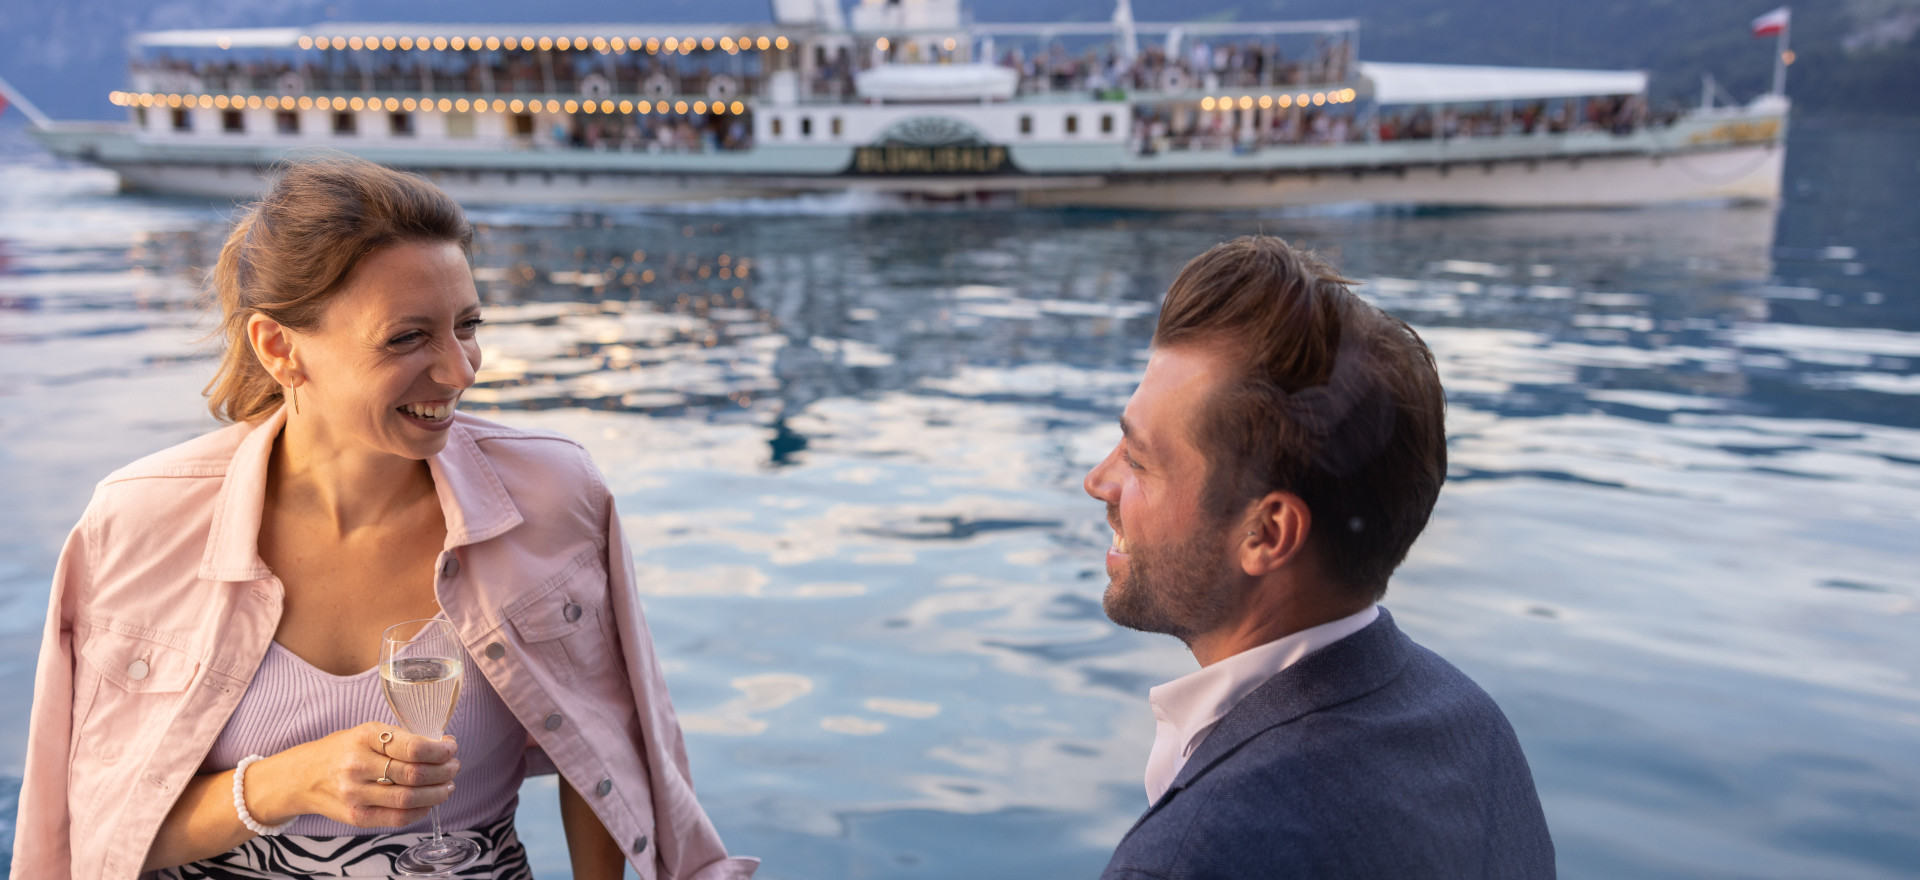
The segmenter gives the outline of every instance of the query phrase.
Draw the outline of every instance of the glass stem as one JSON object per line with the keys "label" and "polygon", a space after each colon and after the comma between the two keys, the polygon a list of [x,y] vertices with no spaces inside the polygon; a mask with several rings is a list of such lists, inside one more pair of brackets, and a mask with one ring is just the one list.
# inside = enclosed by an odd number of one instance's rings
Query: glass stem
{"label": "glass stem", "polygon": [[437,805],[429,809],[432,820],[434,837],[435,842],[439,842],[442,837],[441,823]]}

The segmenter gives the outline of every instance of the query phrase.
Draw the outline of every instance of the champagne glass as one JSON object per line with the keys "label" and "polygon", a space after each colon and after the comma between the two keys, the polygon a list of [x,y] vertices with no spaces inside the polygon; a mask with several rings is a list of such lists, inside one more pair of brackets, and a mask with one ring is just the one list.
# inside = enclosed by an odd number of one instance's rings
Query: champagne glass
{"label": "champagne glass", "polygon": [[[464,667],[465,652],[451,622],[441,619],[407,621],[387,628],[384,633],[380,670],[384,695],[401,727],[417,736],[441,739],[458,698]],[[432,809],[433,839],[416,844],[396,857],[395,868],[409,876],[432,876],[446,874],[472,864],[480,856],[480,847],[470,839],[443,836],[437,806]]]}

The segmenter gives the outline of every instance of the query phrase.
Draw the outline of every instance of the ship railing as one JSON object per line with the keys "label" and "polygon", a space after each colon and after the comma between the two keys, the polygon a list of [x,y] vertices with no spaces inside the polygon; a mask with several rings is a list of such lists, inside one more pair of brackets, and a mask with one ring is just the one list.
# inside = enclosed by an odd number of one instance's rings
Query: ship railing
{"label": "ship railing", "polygon": [[1159,109],[1137,104],[1129,140],[1136,152],[1144,155],[1172,151],[1228,151],[1241,153],[1301,147],[1426,142],[1447,143],[1537,141],[1603,137],[1621,138],[1668,129],[1691,117],[1677,112],[1651,113],[1639,95],[1612,95],[1530,102],[1520,106],[1492,102],[1476,106],[1390,106],[1387,110],[1361,103],[1350,106],[1296,106],[1289,111],[1247,116],[1237,102],[1224,111],[1220,107]]}
{"label": "ship railing", "polygon": [[[140,35],[134,65],[135,89],[159,90],[140,82],[165,77],[196,77],[205,90],[265,95],[328,92],[576,95],[597,88],[612,96],[712,95],[714,81],[728,80],[728,96],[764,96],[767,76],[779,69],[801,73],[800,99],[812,103],[854,101],[853,70],[898,61],[899,48],[918,45],[902,37],[891,52],[859,48],[862,41],[885,45],[886,37],[824,32],[797,35],[791,46],[761,51],[744,39],[726,50],[706,47],[678,53],[632,48],[620,53],[613,41],[577,39],[572,49],[532,50],[530,38],[520,50],[484,49],[476,36],[465,51],[391,48],[379,37],[354,41],[364,46],[341,51],[340,38],[306,37],[297,30],[182,32]],[[1350,80],[1357,48],[1357,22],[1141,23],[1128,37],[1163,35],[1166,42],[1123,52],[1115,27],[1091,24],[977,25],[967,30],[939,32],[925,63],[965,63],[976,59],[1002,61],[1024,72],[1017,94],[1036,96],[1114,91],[1175,93],[1189,89],[1309,86]],[[1116,41],[1076,56],[1050,49],[1025,58],[1016,51],[994,60],[991,37],[1001,37],[1036,36],[1046,44],[1060,36],[1107,36]],[[1274,39],[1291,33],[1328,37],[1302,53],[1283,54]],[[1202,60],[1189,51],[1207,40],[1222,40]],[[173,46],[199,55],[172,54]],[[371,29],[399,33],[390,25]]]}
{"label": "ship railing", "polygon": [[[745,101],[721,102],[701,99],[652,101],[612,100],[509,99],[497,96],[451,97],[349,94],[288,96],[232,94],[174,94],[115,92],[110,96],[114,104],[130,107],[141,130],[153,136],[170,137],[195,134],[190,116],[175,115],[167,121],[149,116],[149,110],[180,112],[201,109],[220,111],[211,134],[268,138],[319,134],[358,137],[362,125],[385,126],[387,136],[409,139],[417,137],[416,113],[440,112],[450,119],[445,136],[432,138],[436,144],[451,147],[491,148],[505,145],[529,149],[614,149],[685,152],[719,152],[749,149],[752,138],[751,110]],[[478,139],[471,117],[482,114],[506,115],[504,139]],[[312,117],[309,113],[334,114],[331,124]],[[383,123],[378,116],[362,121],[361,113],[388,115]],[[465,119],[455,134],[453,119]],[[306,130],[305,125],[318,123],[318,129]],[[273,114],[261,120],[260,110]]]}
{"label": "ship railing", "polygon": [[205,91],[252,94],[353,93],[473,94],[584,98],[621,97],[654,99],[684,95],[731,99],[764,95],[769,70],[753,64],[718,69],[660,64],[607,64],[583,71],[565,64],[536,69],[521,65],[389,65],[360,67],[314,64],[193,65],[173,63],[151,64],[133,64],[130,77],[134,91]]}

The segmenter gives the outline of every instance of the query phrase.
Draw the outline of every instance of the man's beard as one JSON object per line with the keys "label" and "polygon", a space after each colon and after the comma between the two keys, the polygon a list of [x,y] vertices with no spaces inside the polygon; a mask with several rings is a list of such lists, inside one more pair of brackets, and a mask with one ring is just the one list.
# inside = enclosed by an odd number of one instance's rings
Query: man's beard
{"label": "man's beard", "polygon": [[[1121,626],[1142,631],[1172,635],[1190,644],[1194,638],[1224,625],[1232,612],[1231,562],[1218,544],[1219,524],[1209,520],[1186,539],[1163,548],[1131,547],[1125,572],[1112,577],[1103,597],[1103,609],[1110,620]],[[1117,509],[1109,505],[1109,520],[1118,524]]]}

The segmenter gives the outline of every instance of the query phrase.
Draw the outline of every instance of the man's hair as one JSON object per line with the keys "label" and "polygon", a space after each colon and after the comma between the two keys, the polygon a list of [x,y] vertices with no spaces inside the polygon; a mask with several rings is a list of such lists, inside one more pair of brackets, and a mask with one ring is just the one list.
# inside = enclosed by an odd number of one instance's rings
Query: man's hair
{"label": "man's hair", "polygon": [[1314,253],[1295,249],[1277,237],[1246,236],[1216,246],[1188,263],[1170,287],[1153,337],[1155,347],[1198,346],[1225,353],[1236,368],[1205,407],[1195,438],[1210,462],[1206,505],[1220,517],[1276,489],[1300,496],[1313,519],[1307,543],[1326,575],[1356,593],[1376,600],[1428,520],[1446,474],[1445,399],[1431,352],[1409,326],[1359,298],[1336,271]]}

